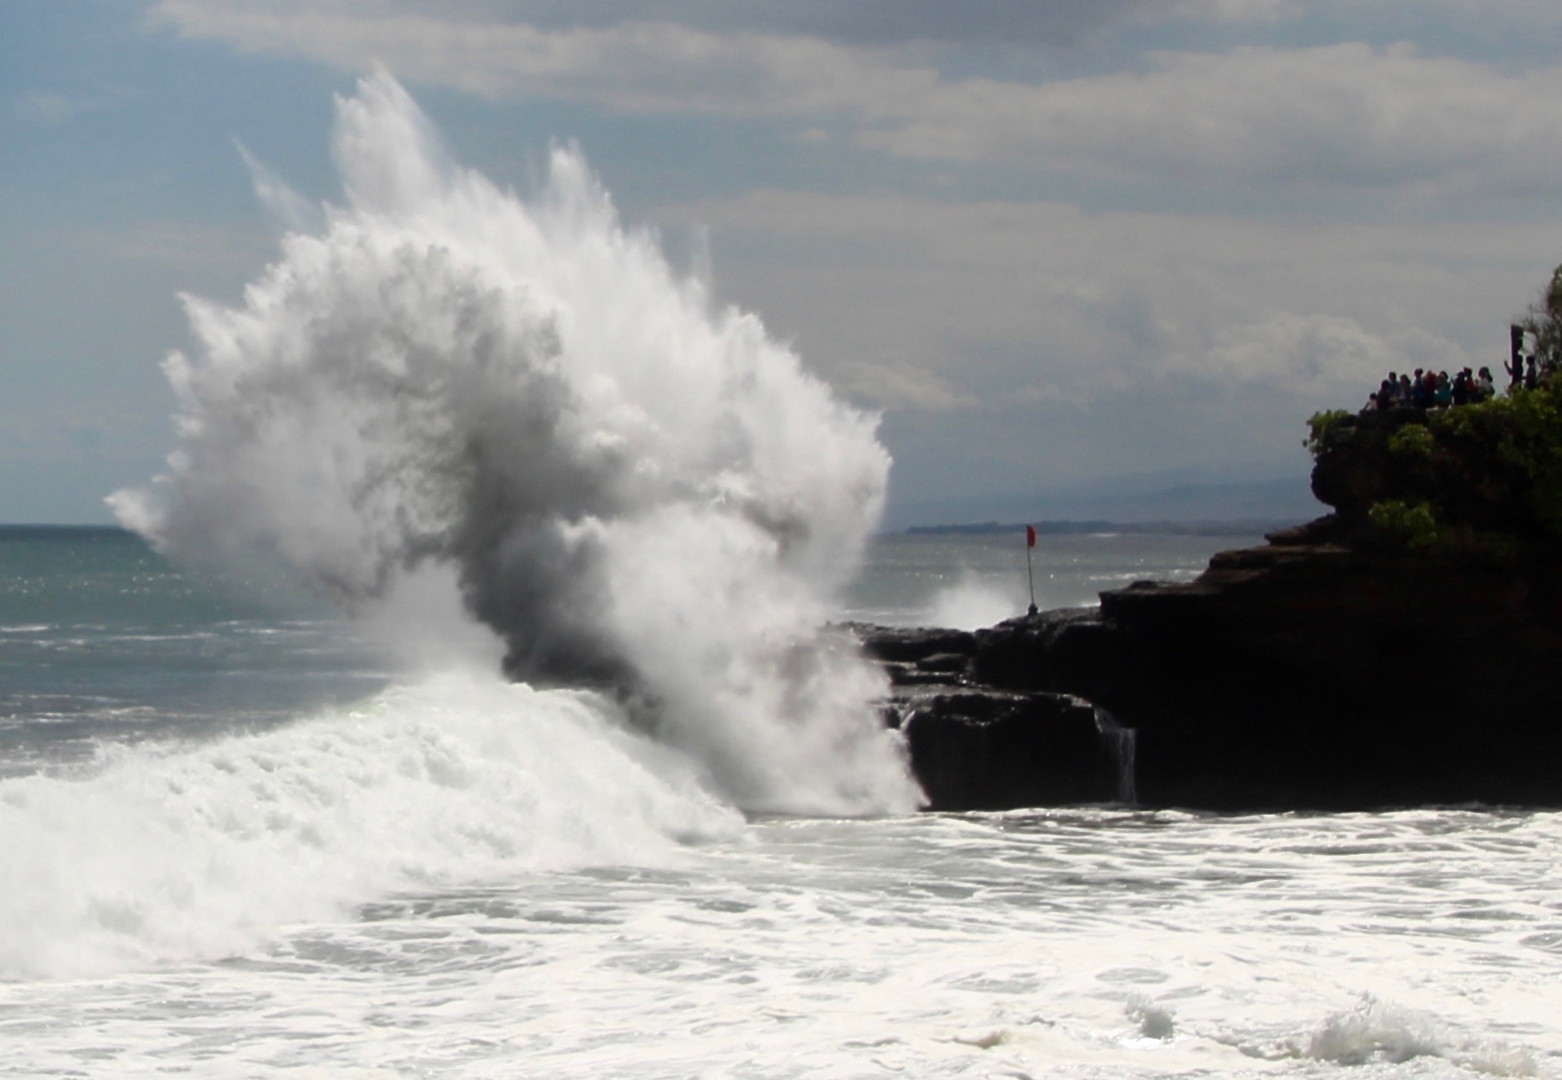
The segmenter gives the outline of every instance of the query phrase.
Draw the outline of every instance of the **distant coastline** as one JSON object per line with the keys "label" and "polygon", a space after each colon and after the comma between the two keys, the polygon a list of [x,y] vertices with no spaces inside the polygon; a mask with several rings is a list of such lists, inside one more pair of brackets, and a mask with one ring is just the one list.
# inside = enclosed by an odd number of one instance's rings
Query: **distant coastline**
{"label": "distant coastline", "polygon": [[908,527],[900,535],[994,535],[1010,533],[1023,533],[1028,524],[1040,535],[1073,535],[1128,534],[1212,536],[1250,536],[1266,534],[1295,526],[1299,520],[1266,518],[1210,521],[1163,521],[1125,522],[1102,520],[1062,520],[1010,523],[992,521],[968,524],[949,524]]}

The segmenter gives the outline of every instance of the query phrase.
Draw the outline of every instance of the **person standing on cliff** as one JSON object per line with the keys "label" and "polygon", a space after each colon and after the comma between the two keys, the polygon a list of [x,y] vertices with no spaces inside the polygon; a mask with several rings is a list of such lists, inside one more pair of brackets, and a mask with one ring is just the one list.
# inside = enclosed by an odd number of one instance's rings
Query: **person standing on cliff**
{"label": "person standing on cliff", "polygon": [[1481,402],[1489,400],[1495,396],[1495,390],[1494,379],[1489,367],[1483,366],[1479,371],[1477,379],[1477,401]]}
{"label": "person standing on cliff", "polygon": [[1465,367],[1453,376],[1451,391],[1451,406],[1462,406],[1467,404],[1473,399],[1473,375],[1469,367]]}

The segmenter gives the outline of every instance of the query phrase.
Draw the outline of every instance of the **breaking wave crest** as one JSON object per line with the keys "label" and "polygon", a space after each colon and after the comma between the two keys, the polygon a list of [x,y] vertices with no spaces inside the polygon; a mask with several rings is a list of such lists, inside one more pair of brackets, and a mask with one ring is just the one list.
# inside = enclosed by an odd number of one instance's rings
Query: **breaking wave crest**
{"label": "breaking wave crest", "polygon": [[328,713],[267,733],[191,746],[107,747],[91,774],[68,780],[39,774],[0,784],[0,844],[12,878],[0,897],[0,976],[95,974],[185,959],[236,955],[261,946],[281,924],[341,918],[353,904],[392,893],[513,879],[517,874],[611,864],[652,865],[676,859],[680,843],[733,836],[742,819],[703,789],[688,762],[625,729],[612,703],[591,692],[541,691],[468,673],[434,676],[391,689],[353,709]]}
{"label": "breaking wave crest", "polygon": [[555,149],[544,190],[528,201],[451,162],[425,117],[389,74],[367,76],[353,98],[339,101],[334,149],[346,196],[315,233],[293,233],[236,308],[184,297],[197,348],[164,364],[179,401],[178,446],[153,486],[110,497],[119,520],[178,557],[278,556],[350,611],[388,623],[410,643],[428,635],[404,590],[448,580],[465,611],[500,638],[506,673],[535,685],[612,687],[638,726],[697,761],[714,789],[744,808],[830,814],[910,810],[919,798],[897,742],[879,726],[870,703],[885,687],[851,642],[822,631],[834,593],[854,570],[882,507],[889,461],[870,418],[841,403],[749,314],[715,307],[700,281],[673,272],[652,235],[623,228],[608,197],[574,149]]}

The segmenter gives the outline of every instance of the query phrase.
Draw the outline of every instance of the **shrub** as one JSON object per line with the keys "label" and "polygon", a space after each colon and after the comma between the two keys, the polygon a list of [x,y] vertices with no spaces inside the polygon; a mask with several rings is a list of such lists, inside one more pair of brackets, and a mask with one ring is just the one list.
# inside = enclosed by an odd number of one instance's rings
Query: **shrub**
{"label": "shrub", "polygon": [[1387,446],[1390,453],[1398,457],[1407,458],[1425,459],[1430,457],[1434,446],[1434,438],[1432,433],[1427,427],[1413,423],[1407,423],[1394,432],[1388,439]]}
{"label": "shrub", "polygon": [[1398,499],[1384,499],[1372,505],[1368,512],[1369,521],[1382,535],[1398,545],[1419,549],[1432,547],[1439,542],[1439,529],[1429,504],[1425,502],[1410,502]]}
{"label": "shrub", "polygon": [[1337,409],[1318,412],[1308,419],[1309,435],[1303,445],[1317,458],[1323,454],[1329,434],[1350,419],[1352,414],[1348,410]]}
{"label": "shrub", "polygon": [[1451,445],[1464,460],[1486,463],[1487,471],[1498,469],[1509,476],[1518,491],[1514,497],[1553,539],[1562,538],[1562,387],[1554,383],[1532,391],[1518,390],[1506,397],[1448,410],[1433,419],[1439,443]]}

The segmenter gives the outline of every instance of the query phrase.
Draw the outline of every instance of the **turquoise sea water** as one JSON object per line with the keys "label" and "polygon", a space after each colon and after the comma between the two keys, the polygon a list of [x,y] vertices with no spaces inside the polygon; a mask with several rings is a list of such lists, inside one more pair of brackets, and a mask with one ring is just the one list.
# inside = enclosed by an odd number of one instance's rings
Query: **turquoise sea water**
{"label": "turquoise sea water", "polygon": [[[0,1076],[601,1077],[1337,1077],[1341,1080],[1562,1075],[1562,815],[1465,806],[1385,814],[1220,816],[1102,806],[1004,814],[905,815],[865,820],[745,815],[710,794],[684,760],[626,727],[611,702],[577,690],[534,691],[474,670],[406,671],[351,622],[267,569],[178,570],[119,530],[6,530],[0,545]],[[884,537],[839,614],[909,624],[940,612],[1009,614],[1024,605],[1024,547],[1006,538]],[[1039,603],[1067,604],[1138,577],[1191,576],[1220,538],[1044,536],[1034,556]]]}
{"label": "turquoise sea water", "polygon": [[175,568],[138,537],[119,529],[12,527],[0,529],[0,775],[91,757],[98,742],[181,737],[274,724],[326,703],[355,700],[386,682],[384,664],[333,610],[290,584],[285,575],[259,570]]}

